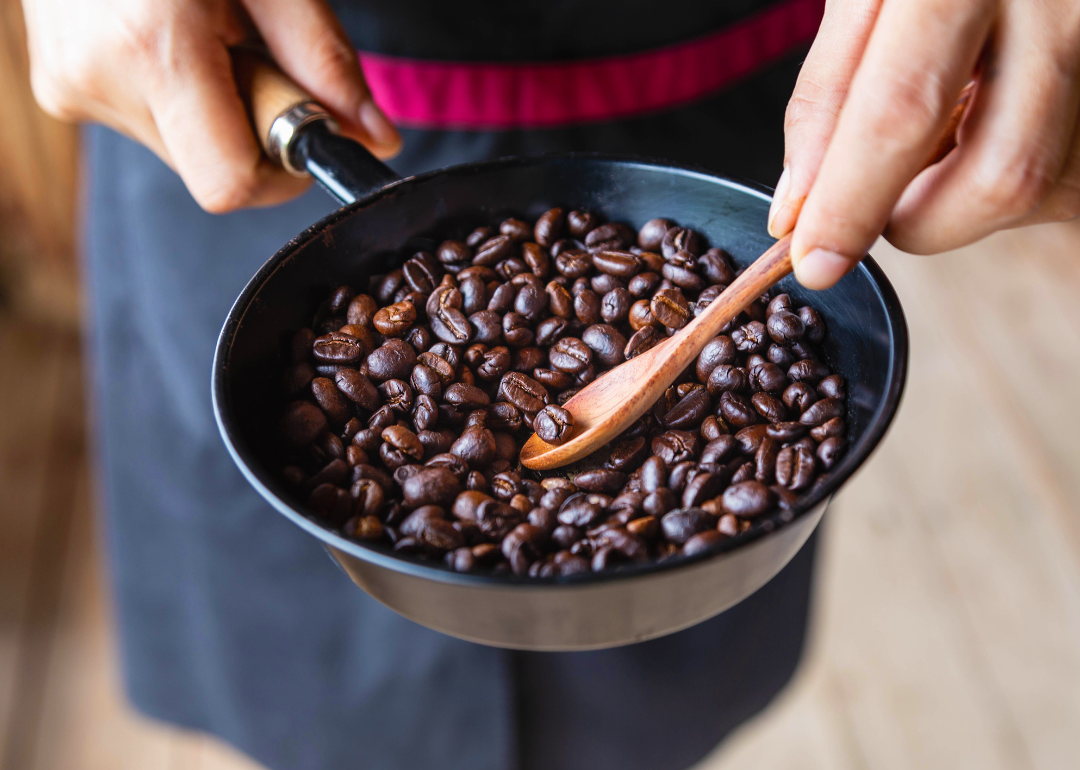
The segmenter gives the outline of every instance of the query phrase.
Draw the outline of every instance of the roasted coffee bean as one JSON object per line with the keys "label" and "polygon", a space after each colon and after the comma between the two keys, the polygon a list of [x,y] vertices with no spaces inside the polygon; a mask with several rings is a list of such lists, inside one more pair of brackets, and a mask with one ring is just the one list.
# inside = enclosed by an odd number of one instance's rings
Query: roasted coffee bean
{"label": "roasted coffee bean", "polygon": [[568,319],[574,317],[573,306],[573,298],[568,290],[564,286],[554,281],[550,281],[545,288],[545,292],[548,297],[548,303],[549,311],[555,316],[564,319]]}
{"label": "roasted coffee bean", "polygon": [[781,399],[768,393],[760,392],[754,394],[751,398],[752,404],[759,414],[771,423],[776,423],[783,422],[787,416],[787,411]]}
{"label": "roasted coffee bean", "polygon": [[350,302],[347,309],[346,316],[348,325],[367,327],[371,325],[375,314],[379,307],[373,298],[365,294],[357,294]]}
{"label": "roasted coffee bean", "polygon": [[518,288],[507,282],[498,284],[492,291],[487,310],[493,313],[500,314],[506,313],[512,309]]}
{"label": "roasted coffee bean", "polygon": [[736,276],[728,257],[721,249],[711,248],[697,259],[699,273],[708,281],[713,284],[726,286],[735,280]]}
{"label": "roasted coffee bean", "polygon": [[681,462],[694,459],[700,450],[701,444],[699,437],[695,434],[679,430],[669,430],[652,440],[651,449],[654,455],[659,455],[667,466],[671,467]]}
{"label": "roasted coffee bean", "polygon": [[481,361],[477,367],[476,372],[480,379],[489,382],[498,380],[510,369],[511,355],[509,349],[504,346],[496,346],[482,354]]}
{"label": "roasted coffee bean", "polygon": [[627,319],[633,300],[630,292],[623,288],[616,288],[603,295],[601,302],[601,315],[604,321],[609,324],[619,324]]}
{"label": "roasted coffee bean", "polygon": [[491,402],[488,395],[478,387],[461,383],[454,383],[447,388],[443,397],[446,403],[452,404],[460,409],[475,409],[486,406]]}
{"label": "roasted coffee bean", "polygon": [[513,248],[513,241],[510,236],[504,234],[492,237],[475,247],[475,254],[472,261],[472,265],[491,267],[511,255]]}
{"label": "roasted coffee bean", "polygon": [[817,361],[805,359],[795,363],[789,367],[787,374],[790,379],[795,382],[805,382],[811,384],[815,384],[828,375],[829,371],[825,365]]}
{"label": "roasted coffee bean", "polygon": [[598,220],[593,213],[586,211],[575,211],[570,211],[567,216],[566,225],[569,232],[574,238],[582,239],[599,224]]}
{"label": "roasted coffee bean", "polygon": [[382,429],[381,436],[385,446],[389,446],[401,453],[402,456],[413,462],[419,462],[423,460],[424,453],[423,446],[413,432],[399,425],[392,425]]}
{"label": "roasted coffee bean", "polygon": [[709,441],[702,450],[700,459],[702,464],[720,464],[728,460],[734,453],[738,447],[738,443],[734,437],[728,434],[726,434]]}
{"label": "roasted coffee bean", "polygon": [[582,342],[595,353],[594,359],[607,366],[616,366],[625,360],[624,353],[627,343],[626,338],[613,326],[606,324],[595,324],[585,329],[582,335]]}
{"label": "roasted coffee bean", "polygon": [[440,244],[437,250],[436,255],[439,261],[444,264],[456,264],[468,262],[472,259],[472,251],[466,243],[455,240],[447,240]]}
{"label": "roasted coffee bean", "polygon": [[575,380],[568,374],[564,372],[551,369],[541,368],[533,368],[532,376],[549,390],[563,390],[572,386]]}
{"label": "roasted coffee bean", "polygon": [[442,379],[437,372],[424,364],[419,362],[413,369],[410,378],[410,384],[417,393],[427,395],[437,399],[441,397],[443,390],[443,383]]}
{"label": "roasted coffee bean", "polygon": [[498,314],[492,311],[481,311],[467,317],[472,330],[471,340],[489,345],[497,345],[503,341],[502,320]]}
{"label": "roasted coffee bean", "polygon": [[560,238],[566,221],[566,212],[560,208],[552,208],[538,218],[533,229],[533,236],[538,244],[545,247],[550,247]]}
{"label": "roasted coffee bean", "polygon": [[353,416],[353,410],[348,401],[338,389],[332,379],[317,377],[312,380],[310,387],[311,392],[319,406],[333,425],[342,426]]}
{"label": "roasted coffee bean", "polygon": [[559,371],[576,374],[582,371],[591,363],[593,354],[591,348],[580,339],[573,337],[563,337],[549,351],[549,359],[552,366]]}
{"label": "roasted coffee bean", "polygon": [[628,251],[599,251],[593,254],[592,260],[595,268],[600,272],[623,278],[630,278],[640,272],[643,264],[641,258]]}
{"label": "roasted coffee bean", "polygon": [[286,441],[295,447],[302,447],[308,445],[327,429],[327,416],[316,406],[308,402],[300,401],[294,401],[287,408],[279,423],[279,431]]}
{"label": "roasted coffee bean", "polygon": [[818,312],[813,308],[809,306],[805,306],[798,309],[798,314],[804,325],[805,333],[805,339],[812,343],[819,343],[823,340],[825,333],[825,325],[824,321]]}
{"label": "roasted coffee bean", "polygon": [[764,324],[758,321],[752,321],[732,331],[731,337],[738,351],[746,353],[754,353],[764,351],[769,343],[769,338]]}
{"label": "roasted coffee bean", "polygon": [[743,428],[758,423],[760,419],[749,398],[739,393],[731,391],[725,391],[720,395],[719,400],[718,414],[733,428]]}
{"label": "roasted coffee bean", "polygon": [[535,337],[528,320],[523,316],[515,312],[511,312],[504,315],[502,321],[503,337],[510,347],[522,347],[533,344]]}
{"label": "roasted coffee bean", "polygon": [[548,405],[539,411],[533,422],[533,429],[541,439],[551,444],[561,444],[568,440],[572,434],[574,426],[573,416],[570,412],[557,405]]}
{"label": "roasted coffee bean", "polygon": [[549,401],[549,396],[544,386],[527,375],[519,372],[509,372],[500,380],[499,391],[506,399],[524,412],[533,413],[540,411]]}
{"label": "roasted coffee bean", "polygon": [[664,264],[662,271],[662,276],[676,286],[684,291],[692,294],[696,294],[702,291],[706,286],[706,282],[691,269],[673,264]]}
{"label": "roasted coffee bean", "polygon": [[405,283],[402,271],[399,269],[386,274],[377,284],[375,291],[375,298],[379,305],[383,306],[391,303],[394,296]]}
{"label": "roasted coffee bean", "polygon": [[782,400],[787,408],[801,413],[808,409],[812,404],[819,399],[814,389],[804,382],[795,382],[785,389],[782,396]]}
{"label": "roasted coffee bean", "polygon": [[713,368],[707,381],[707,389],[709,394],[715,398],[719,398],[724,392],[743,393],[750,392],[750,381],[749,374],[744,367],[727,364],[719,364]]}
{"label": "roasted coffee bean", "polygon": [[770,489],[763,483],[753,480],[733,484],[724,491],[721,504],[724,512],[742,519],[750,519],[758,517],[768,512],[774,504],[774,496]]}
{"label": "roasted coffee bean", "polygon": [[687,483],[683,491],[681,501],[684,508],[691,508],[700,506],[718,495],[722,492],[726,479],[723,471],[712,472],[704,471],[695,474]]}
{"label": "roasted coffee bean", "polygon": [[416,352],[408,343],[399,339],[391,339],[375,350],[368,356],[365,363],[368,375],[379,381],[383,381],[391,379],[402,379],[409,376],[416,361]]}
{"label": "roasted coffee bean", "polygon": [[501,233],[510,237],[516,241],[524,241],[531,237],[533,232],[533,227],[523,220],[512,218],[508,218],[501,223],[499,228]]}
{"label": "roasted coffee bean", "polygon": [[[809,430],[809,436],[818,442],[822,442],[831,437],[843,437],[845,433],[845,423],[841,417],[835,417]],[[805,429],[805,425],[801,426]]]}
{"label": "roasted coffee bean", "polygon": [[599,520],[603,513],[603,506],[588,500],[585,495],[577,495],[566,501],[557,514],[557,519],[561,524],[583,529],[590,527]]}
{"label": "roasted coffee bean", "polygon": [[801,423],[788,421],[786,422],[781,421],[768,425],[766,430],[768,435],[782,443],[786,443],[794,441],[806,435],[807,427]]}
{"label": "roasted coffee bean", "polygon": [[665,234],[661,242],[661,250],[664,257],[669,260],[677,251],[685,251],[696,257],[704,252],[704,241],[697,232],[683,227],[671,227]]}
{"label": "roasted coffee bean", "polygon": [[799,421],[805,425],[816,426],[838,417],[843,417],[845,413],[844,401],[834,398],[826,398],[814,403],[803,412]]}
{"label": "roasted coffee bean", "polygon": [[650,296],[657,287],[661,279],[660,275],[654,272],[645,272],[635,275],[628,283],[627,290],[632,297],[639,298]]}
{"label": "roasted coffee bean", "polygon": [[756,363],[750,367],[749,372],[751,389],[772,393],[780,393],[788,386],[788,378],[782,369],[774,363],[766,361]]}
{"label": "roasted coffee bean", "polygon": [[817,386],[817,392],[824,398],[835,398],[843,400],[846,396],[846,390],[843,377],[837,374],[832,374],[821,379]]}
{"label": "roasted coffee bean", "polygon": [[485,426],[494,431],[516,431],[521,428],[523,421],[522,415],[519,409],[511,403],[501,401],[490,405],[486,411],[487,416]]}
{"label": "roasted coffee bean", "polygon": [[768,315],[767,328],[769,335],[778,344],[789,344],[802,338],[805,332],[805,328],[802,319],[797,315],[787,310],[779,310]]}
{"label": "roasted coffee bean", "polygon": [[583,324],[587,326],[598,323],[601,319],[601,301],[599,295],[590,289],[585,289],[574,298],[574,310],[576,318]]}
{"label": "roasted coffee bean", "polygon": [[665,234],[675,225],[667,219],[657,218],[647,221],[638,232],[637,243],[640,248],[648,251],[655,252],[660,250]]}
{"label": "roasted coffee bean", "polygon": [[332,332],[315,339],[313,346],[313,355],[317,361],[328,364],[351,365],[359,362],[366,353],[363,342],[356,337],[338,332]]}
{"label": "roasted coffee bean", "polygon": [[482,226],[473,230],[466,239],[466,245],[472,249],[489,239],[495,234],[495,230],[491,227]]}
{"label": "roasted coffee bean", "polygon": [[695,366],[695,374],[701,383],[708,383],[710,375],[718,365],[732,365],[736,359],[736,350],[731,338],[725,335],[720,335],[707,342],[698,357]]}
{"label": "roasted coffee bean", "polygon": [[485,428],[474,427],[466,429],[456,441],[450,446],[450,452],[462,458],[473,468],[484,468],[495,459],[497,446],[493,433]]}
{"label": "roasted coffee bean", "polygon": [[308,497],[307,505],[314,515],[329,522],[334,525],[340,525],[352,515],[353,503],[347,491],[332,484],[324,483],[314,488]]}
{"label": "roasted coffee bean", "polygon": [[632,329],[639,332],[642,328],[652,327],[659,329],[662,325],[655,317],[652,312],[649,300],[642,299],[635,302],[631,307],[628,320]]}
{"label": "roasted coffee bean", "polygon": [[648,443],[644,437],[622,439],[613,445],[605,462],[605,467],[612,470],[623,472],[631,471],[641,465],[648,452]]}
{"label": "roasted coffee bean", "polygon": [[773,343],[767,348],[766,356],[769,361],[785,371],[789,367],[797,360],[794,354],[786,347]]}
{"label": "roasted coffee bean", "polygon": [[681,399],[666,413],[659,419],[665,428],[673,429],[689,430],[700,424],[711,409],[711,402],[707,389],[699,386],[691,391]]}
{"label": "roasted coffee bean", "polygon": [[832,469],[841,457],[846,447],[846,443],[843,437],[839,436],[833,436],[824,439],[817,448],[817,457],[820,461],[823,468],[828,471]]}
{"label": "roasted coffee bean", "polygon": [[401,380],[393,379],[381,384],[378,389],[385,405],[399,413],[406,413],[411,412],[414,404],[414,393],[409,384]]}
{"label": "roasted coffee bean", "polygon": [[675,289],[660,289],[654,295],[649,306],[653,316],[661,323],[669,328],[678,329],[686,325],[692,317],[689,304],[681,292]]}
{"label": "roasted coffee bean", "polygon": [[663,335],[656,329],[650,326],[647,326],[640,329],[631,336],[624,349],[623,354],[625,360],[630,360],[654,347],[664,339]]}
{"label": "roasted coffee bean", "polygon": [[433,505],[448,507],[452,505],[461,491],[460,480],[446,468],[436,467],[421,469],[409,477],[402,485],[402,494],[407,505],[414,507]]}
{"label": "roasted coffee bean", "polygon": [[670,511],[664,514],[660,520],[662,530],[667,539],[674,543],[681,545],[697,533],[713,529],[716,525],[716,517],[699,508],[689,507]]}
{"label": "roasted coffee bean", "polygon": [[556,269],[561,275],[571,279],[581,278],[589,274],[593,268],[591,260],[586,252],[575,250],[560,252],[555,261]]}
{"label": "roasted coffee bean", "polygon": [[612,222],[595,227],[586,234],[584,240],[586,247],[597,251],[606,249],[619,250],[627,248],[636,240],[636,235],[626,225],[616,222]]}
{"label": "roasted coffee bean", "polygon": [[765,484],[771,484],[774,478],[777,456],[780,449],[780,443],[768,436],[764,436],[755,454],[755,479]]}

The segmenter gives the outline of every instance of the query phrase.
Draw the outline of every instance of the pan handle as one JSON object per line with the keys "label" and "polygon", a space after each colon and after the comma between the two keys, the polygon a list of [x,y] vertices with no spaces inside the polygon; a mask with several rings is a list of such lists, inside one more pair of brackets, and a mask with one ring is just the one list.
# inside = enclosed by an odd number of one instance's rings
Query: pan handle
{"label": "pan handle", "polygon": [[235,49],[233,53],[234,74],[242,97],[248,106],[257,137],[270,158],[296,176],[313,176],[325,190],[344,204],[351,203],[401,178],[394,171],[373,156],[362,144],[339,135],[337,124],[326,109],[287,76],[263,53],[249,49]]}

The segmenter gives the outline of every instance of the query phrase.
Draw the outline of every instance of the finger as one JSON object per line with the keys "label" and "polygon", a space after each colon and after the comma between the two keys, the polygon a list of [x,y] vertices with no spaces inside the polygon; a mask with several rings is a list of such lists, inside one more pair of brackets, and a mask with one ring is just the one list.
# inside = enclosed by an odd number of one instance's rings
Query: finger
{"label": "finger", "polygon": [[838,0],[827,4],[820,27],[801,70],[785,115],[785,149],[784,170],[778,183],[769,214],[768,228],[772,237],[779,238],[791,231],[797,221],[801,207],[816,175],[835,127],[837,119],[883,0]]}
{"label": "finger", "polygon": [[859,261],[884,228],[901,194],[932,154],[962,87],[968,82],[993,20],[990,0],[907,0],[883,5],[818,174],[804,204],[793,234],[791,254],[797,278],[809,288],[820,289],[833,285]]}
{"label": "finger", "polygon": [[[986,64],[973,109],[964,124],[961,144],[945,164],[920,176],[903,194],[890,219],[885,237],[900,248],[914,253],[933,253],[961,247],[997,230],[1060,216],[1061,200],[1046,200],[1059,185],[1066,170],[1080,111],[1080,55],[1064,41],[1060,30],[1080,28],[1080,11],[1071,19],[1060,19],[1048,12],[1048,5],[1020,3],[1008,6],[985,57]],[[1067,184],[1057,197],[1067,196]]]}
{"label": "finger", "polygon": [[223,42],[201,35],[175,35],[165,56],[170,60],[161,70],[165,74],[151,76],[146,98],[165,149],[175,168],[200,206],[213,213],[222,213],[249,206],[272,205],[294,197],[306,189],[310,180],[293,177],[266,160],[255,138],[234,82],[231,58]]}
{"label": "finger", "polygon": [[357,55],[335,16],[324,0],[243,0],[248,12],[278,64],[302,87],[310,93],[338,119],[343,132],[361,142],[378,157],[385,158],[397,153],[401,146],[401,136],[375,103],[363,75]]}

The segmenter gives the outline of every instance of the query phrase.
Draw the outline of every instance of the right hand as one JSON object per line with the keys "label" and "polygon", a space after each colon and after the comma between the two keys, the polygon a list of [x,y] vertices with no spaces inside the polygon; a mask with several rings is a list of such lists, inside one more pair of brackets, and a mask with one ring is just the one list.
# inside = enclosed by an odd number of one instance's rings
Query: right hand
{"label": "right hand", "polygon": [[212,214],[279,203],[301,194],[311,181],[293,177],[266,159],[254,134],[234,79],[229,48],[260,36],[281,68],[335,116],[343,133],[359,141],[380,158],[390,157],[400,149],[400,136],[371,98],[354,49],[324,0],[23,0],[28,36],[33,92],[41,107],[60,120],[101,122],[145,144],[180,175],[197,203]]}

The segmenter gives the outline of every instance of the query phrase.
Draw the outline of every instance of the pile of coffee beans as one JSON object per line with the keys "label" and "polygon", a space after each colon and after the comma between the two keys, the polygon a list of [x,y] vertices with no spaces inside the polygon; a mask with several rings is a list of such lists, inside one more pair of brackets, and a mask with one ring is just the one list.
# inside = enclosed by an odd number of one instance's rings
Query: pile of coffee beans
{"label": "pile of coffee beans", "polygon": [[312,325],[293,336],[284,385],[288,399],[278,422],[284,480],[305,500],[312,516],[346,536],[423,559],[444,561],[452,570],[560,576],[700,552],[755,525],[772,526],[779,519],[836,464],[846,448],[845,380],[830,371],[818,350],[826,329],[820,313],[781,294],[761,297],[704,348],[697,360],[647,413],[606,449],[565,475],[542,478],[519,466],[518,451],[533,429],[549,442],[562,442],[573,432],[573,418],[561,405],[601,373],[651,348],[701,313],[737,275],[727,253],[707,245],[699,233],[664,219],[649,220],[637,233],[621,222],[602,223],[594,213],[553,208],[532,224],[513,218],[409,256],[402,268],[371,278],[366,287],[337,286],[316,313]]}

